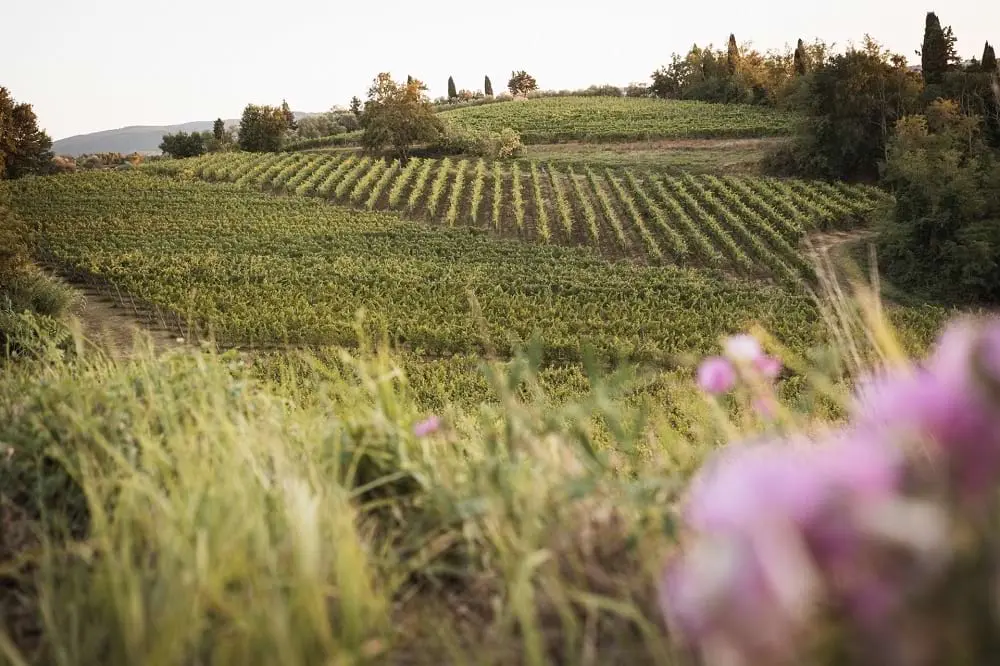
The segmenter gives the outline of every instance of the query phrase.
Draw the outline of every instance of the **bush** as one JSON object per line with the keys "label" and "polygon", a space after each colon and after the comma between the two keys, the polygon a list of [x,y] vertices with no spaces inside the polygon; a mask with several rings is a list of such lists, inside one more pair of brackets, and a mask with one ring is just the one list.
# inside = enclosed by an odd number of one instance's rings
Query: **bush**
{"label": "bush", "polygon": [[478,156],[488,160],[502,160],[518,158],[524,156],[524,145],[519,134],[513,129],[505,128],[498,132],[483,130],[474,130],[456,127],[448,125],[441,140],[429,146],[428,154],[441,155],[457,155],[462,154]]}

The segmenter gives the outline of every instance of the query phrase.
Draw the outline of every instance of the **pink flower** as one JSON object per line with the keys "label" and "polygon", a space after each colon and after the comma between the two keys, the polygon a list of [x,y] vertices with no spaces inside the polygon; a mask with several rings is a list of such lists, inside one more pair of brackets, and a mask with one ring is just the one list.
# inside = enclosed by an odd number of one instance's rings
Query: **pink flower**
{"label": "pink flower", "polygon": [[734,369],[727,359],[715,356],[704,359],[698,369],[697,382],[702,391],[712,395],[720,395],[726,393],[734,387],[736,380],[736,374]]}
{"label": "pink flower", "polygon": [[417,437],[423,437],[428,436],[438,431],[441,426],[441,421],[439,417],[434,414],[426,419],[416,424],[413,429],[414,433]]}
{"label": "pink flower", "polygon": [[782,369],[781,361],[775,357],[763,355],[754,360],[754,366],[761,375],[769,379],[774,379],[778,377]]}
{"label": "pink flower", "polygon": [[858,422],[879,430],[883,437],[906,438],[931,442],[945,462],[957,492],[967,499],[981,498],[1000,478],[1000,406],[986,384],[1000,379],[1000,328],[995,322],[978,330],[968,321],[951,326],[940,339],[937,349],[922,369],[915,371],[897,371],[866,381],[855,395],[854,413]]}
{"label": "pink flower", "polygon": [[699,540],[692,549],[669,563],[660,581],[659,602],[667,622],[686,643],[702,652],[709,663],[712,646],[724,643],[730,650],[736,650],[747,664],[786,664],[795,656],[799,638],[810,617],[810,610],[816,605],[818,589],[811,567],[805,559],[795,557],[794,534],[764,529],[747,538],[722,537]]}
{"label": "pink flower", "polygon": [[764,355],[761,346],[758,340],[752,336],[745,334],[732,336],[725,341],[724,347],[725,355],[734,362],[755,362]]}

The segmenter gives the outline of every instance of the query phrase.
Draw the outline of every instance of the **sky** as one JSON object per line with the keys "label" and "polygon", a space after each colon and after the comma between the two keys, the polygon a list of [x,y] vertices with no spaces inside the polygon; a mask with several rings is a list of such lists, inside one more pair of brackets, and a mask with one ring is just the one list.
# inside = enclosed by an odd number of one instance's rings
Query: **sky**
{"label": "sky", "polygon": [[162,125],[217,118],[238,118],[247,103],[278,104],[285,98],[296,111],[319,112],[364,94],[376,73],[387,70],[400,80],[411,74],[427,83],[432,98],[446,94],[448,76],[453,75],[459,88],[481,89],[487,73],[499,92],[513,69],[527,69],[544,89],[570,89],[605,83],[621,85],[644,80],[674,52],[685,52],[693,43],[724,46],[730,32],[762,51],[818,37],[841,48],[870,34],[885,46],[917,63],[926,11],[936,10],[943,24],[953,26],[962,57],[981,56],[985,40],[1000,44],[1000,3],[989,0],[958,0],[937,8],[900,0],[771,1],[715,0],[709,3],[620,0],[599,3],[540,0],[471,1],[467,0],[295,0],[0,0],[0,17],[8,59],[0,73],[0,86],[6,86],[17,100],[32,103],[41,123],[53,139],[130,125]]}

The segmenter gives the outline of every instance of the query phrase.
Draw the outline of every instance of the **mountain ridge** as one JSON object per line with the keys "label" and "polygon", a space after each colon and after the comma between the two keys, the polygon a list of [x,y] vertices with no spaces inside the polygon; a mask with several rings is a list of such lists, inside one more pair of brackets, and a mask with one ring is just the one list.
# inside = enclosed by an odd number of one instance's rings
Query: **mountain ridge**
{"label": "mountain ridge", "polygon": [[[206,120],[167,125],[134,125],[71,136],[54,141],[52,149],[55,154],[75,157],[85,154],[106,152],[160,154],[159,145],[164,134],[180,132],[211,131],[215,120]],[[307,112],[293,112],[297,120],[318,114]],[[239,125],[239,119],[224,119],[227,128]]]}

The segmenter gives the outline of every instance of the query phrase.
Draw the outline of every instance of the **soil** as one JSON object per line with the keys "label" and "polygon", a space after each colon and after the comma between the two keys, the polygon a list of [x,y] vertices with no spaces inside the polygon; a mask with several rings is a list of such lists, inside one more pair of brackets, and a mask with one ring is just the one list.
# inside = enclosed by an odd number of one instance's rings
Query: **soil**
{"label": "soil", "polygon": [[186,342],[179,334],[162,327],[151,327],[141,322],[134,312],[116,302],[93,287],[68,281],[60,277],[56,277],[77,293],[78,298],[70,313],[80,322],[81,332],[85,339],[97,346],[115,358],[126,358],[135,354],[139,349],[143,349],[148,340],[155,352],[182,346]]}

